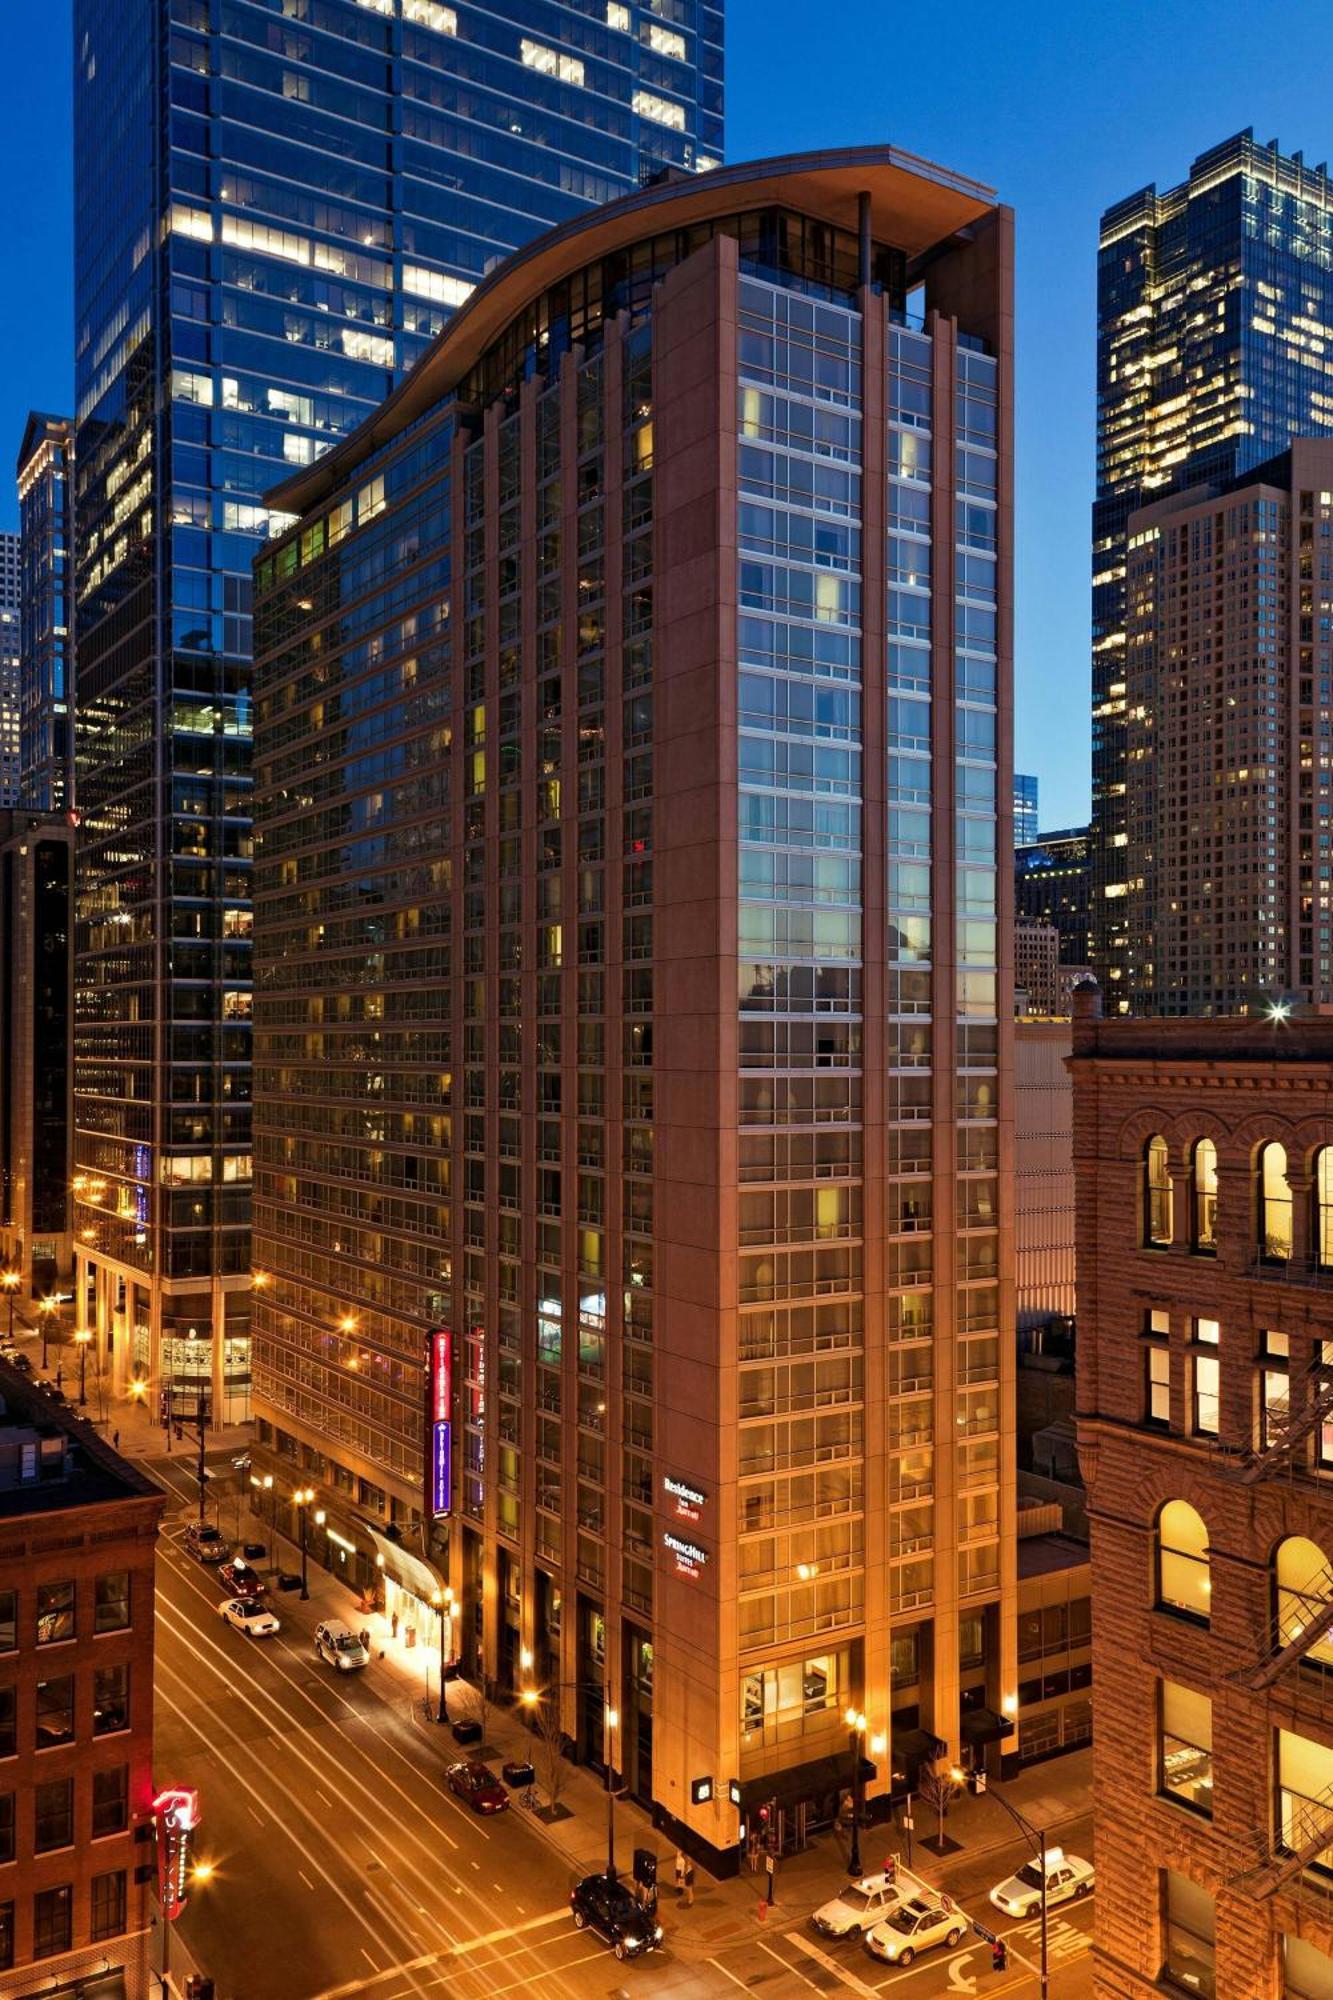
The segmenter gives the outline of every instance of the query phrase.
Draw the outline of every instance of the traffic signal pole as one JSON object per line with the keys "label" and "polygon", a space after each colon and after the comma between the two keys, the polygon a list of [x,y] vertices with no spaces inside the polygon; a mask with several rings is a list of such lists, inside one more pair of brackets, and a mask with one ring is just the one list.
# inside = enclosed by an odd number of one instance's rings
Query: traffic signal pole
{"label": "traffic signal pole", "polygon": [[[1049,2000],[1048,1951],[1048,1875],[1046,1857],[1046,1843],[1044,1831],[1034,1827],[1019,1810],[1013,1807],[1000,1791],[996,1790],[989,1793],[1009,1816],[1027,1840],[1034,1844],[1040,1879],[1040,1955],[1039,1984],[1041,2000]],[[972,1774],[974,1793],[988,1790],[984,1772]]]}

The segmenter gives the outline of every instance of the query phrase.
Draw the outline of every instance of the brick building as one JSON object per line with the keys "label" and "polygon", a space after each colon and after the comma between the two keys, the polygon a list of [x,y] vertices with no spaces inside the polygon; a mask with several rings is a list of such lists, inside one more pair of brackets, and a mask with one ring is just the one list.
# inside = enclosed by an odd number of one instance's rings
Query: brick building
{"label": "brick building", "polygon": [[163,1497],[159,1489],[110,1450],[95,1433],[8,1367],[0,1364],[0,2000],[36,1993],[92,2000],[140,2000],[148,1991],[148,1950],[153,1867],[152,1772],[154,1550]]}
{"label": "brick building", "polygon": [[1333,1994],[1333,1217],[1333,1019],[1102,1021],[1095,987],[1076,994],[1073,1042],[1080,1326],[1078,1394],[1080,1448],[1092,1527],[1098,1889],[1095,1990],[1100,2000],[1172,1989],[1250,2000]]}

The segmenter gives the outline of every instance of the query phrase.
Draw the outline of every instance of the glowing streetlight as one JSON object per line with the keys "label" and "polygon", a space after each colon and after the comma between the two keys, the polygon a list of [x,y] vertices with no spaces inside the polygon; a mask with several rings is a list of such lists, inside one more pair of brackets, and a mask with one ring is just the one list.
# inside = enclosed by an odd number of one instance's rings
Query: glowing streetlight
{"label": "glowing streetlight", "polygon": [[848,1707],[844,1719],[849,1731],[853,1769],[852,1827],[848,1868],[851,1875],[859,1878],[862,1872],[862,1864],[859,1836],[863,1799],[863,1742],[867,1726],[866,1715],[853,1707]]}
{"label": "glowing streetlight", "polygon": [[86,1385],[86,1368],[88,1347],[93,1337],[91,1331],[85,1328],[76,1329],[74,1337],[79,1349],[80,1373],[79,1401],[81,1408],[87,1405]]}
{"label": "glowing streetlight", "polygon": [[293,1503],[297,1510],[300,1528],[301,1575],[301,1599],[305,1601],[309,1599],[308,1580],[307,1528],[307,1509],[316,1497],[313,1487],[297,1488],[293,1494]]}
{"label": "glowing streetlight", "polygon": [[14,1335],[14,1310],[15,1294],[21,1282],[21,1275],[18,1269],[10,1267],[0,1273],[0,1284],[8,1294],[8,1339],[12,1343]]}

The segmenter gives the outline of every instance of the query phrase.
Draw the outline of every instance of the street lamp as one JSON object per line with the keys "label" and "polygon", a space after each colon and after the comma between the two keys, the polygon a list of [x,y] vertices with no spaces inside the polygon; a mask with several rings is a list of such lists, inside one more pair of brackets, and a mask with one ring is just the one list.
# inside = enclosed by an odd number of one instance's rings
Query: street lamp
{"label": "street lamp", "polygon": [[[1037,1828],[996,1789],[988,1789],[988,1795],[1003,1808],[1027,1840],[1032,1843],[1040,1876],[1040,1956],[1039,1979],[1040,2000],[1048,2000],[1049,1987],[1048,1954],[1048,1863],[1045,1831]],[[977,1781],[980,1773],[974,1772],[969,1775],[970,1788],[975,1792],[981,1788]]]}
{"label": "street lamp", "polygon": [[436,1721],[440,1726],[448,1720],[445,1679],[446,1669],[446,1615],[452,1624],[453,1592],[447,1589],[433,1591],[431,1601],[438,1614],[439,1654],[439,1684]]}
{"label": "street lamp", "polygon": [[262,1476],[251,1474],[250,1482],[252,1489],[267,1492],[270,1496],[270,1531],[268,1549],[269,1565],[273,1567],[273,1541],[275,1533],[275,1515],[276,1503],[273,1474],[269,1473]]}
{"label": "street lamp", "polygon": [[81,1407],[86,1407],[87,1400],[86,1387],[86,1370],[88,1347],[92,1339],[92,1333],[84,1327],[75,1331],[75,1340],[79,1348],[80,1372],[79,1403]]}
{"label": "street lamp", "polygon": [[849,1874],[859,1878],[862,1872],[862,1864],[859,1835],[862,1814],[863,1774],[863,1759],[862,1748],[867,1722],[865,1714],[849,1706],[844,1718],[849,1730],[853,1770],[851,1843],[848,1865]]}
{"label": "street lamp", "polygon": [[608,1848],[607,1879],[614,1883],[616,1876],[614,1835],[614,1792],[613,1773],[615,1742],[615,1733],[619,1724],[618,1710],[608,1705],[605,1710],[606,1753],[607,1831]]}
{"label": "street lamp", "polygon": [[0,1273],[0,1283],[8,1294],[8,1340],[12,1344],[14,1336],[14,1314],[15,1294],[21,1282],[21,1276],[18,1269],[10,1267]]}
{"label": "street lamp", "polygon": [[48,1294],[40,1301],[42,1350],[41,1365],[44,1370],[49,1366],[48,1348],[51,1319],[58,1309],[58,1302],[54,1296]]}
{"label": "street lamp", "polygon": [[300,1596],[302,1601],[309,1601],[308,1578],[307,1521],[307,1509],[316,1496],[313,1487],[297,1488],[293,1494],[293,1504],[297,1510],[300,1530],[301,1580]]}

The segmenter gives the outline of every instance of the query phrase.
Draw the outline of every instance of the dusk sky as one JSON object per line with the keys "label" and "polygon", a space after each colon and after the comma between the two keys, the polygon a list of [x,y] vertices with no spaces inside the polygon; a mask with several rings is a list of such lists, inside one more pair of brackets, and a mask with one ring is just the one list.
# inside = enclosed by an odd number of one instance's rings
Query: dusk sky
{"label": "dusk sky", "polygon": [[[1088,815],[1088,524],[1093,458],[1094,273],[1097,218],[1104,206],[1152,180],[1163,188],[1184,177],[1194,155],[1246,125],[1317,162],[1333,156],[1327,5],[1298,0],[1258,16],[1251,0],[1214,0],[1206,9],[1180,0],[1063,0],[1063,4],[986,0],[906,6],[886,0],[728,0],[728,157],[884,139],[994,185],[1018,213],[1017,764],[1040,775],[1042,825],[1053,828]],[[70,0],[4,0],[0,40],[0,184],[4,189],[8,311],[0,321],[0,438],[11,468],[29,407],[65,412],[72,398],[70,251]],[[18,525],[12,476],[3,479],[0,528]]]}

